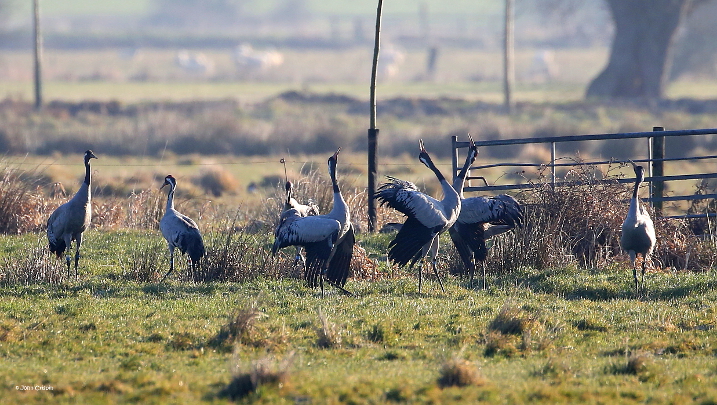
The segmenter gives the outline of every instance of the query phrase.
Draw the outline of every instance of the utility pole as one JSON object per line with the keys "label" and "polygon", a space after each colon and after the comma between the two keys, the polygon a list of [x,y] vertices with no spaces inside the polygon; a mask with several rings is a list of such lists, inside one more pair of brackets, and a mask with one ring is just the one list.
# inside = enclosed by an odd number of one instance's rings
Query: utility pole
{"label": "utility pole", "polygon": [[42,85],[41,70],[42,48],[42,38],[40,28],[40,21],[39,0],[33,0],[33,13],[34,35],[34,82],[35,104],[35,109],[38,110],[42,108]]}
{"label": "utility pole", "polygon": [[515,78],[514,53],[514,0],[505,0],[505,6],[504,55],[504,106],[507,113],[511,114],[514,106],[513,93],[512,95]]}
{"label": "utility pole", "polygon": [[378,138],[379,129],[376,126],[376,85],[377,69],[380,45],[380,32],[382,9],[382,0],[378,0],[375,35],[373,62],[370,87],[370,127],[368,131],[368,186],[367,190],[368,198],[368,220],[369,232],[374,233],[377,227],[377,210],[374,195],[376,191],[377,175],[377,160]]}

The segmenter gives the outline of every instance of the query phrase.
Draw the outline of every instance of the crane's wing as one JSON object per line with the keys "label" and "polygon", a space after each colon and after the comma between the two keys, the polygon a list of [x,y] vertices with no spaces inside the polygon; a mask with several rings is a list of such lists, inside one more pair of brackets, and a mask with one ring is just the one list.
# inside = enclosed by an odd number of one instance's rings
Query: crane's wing
{"label": "crane's wing", "polygon": [[47,223],[47,234],[50,252],[57,254],[58,259],[67,248],[64,238],[62,236],[65,232],[67,203],[65,203],[57,208],[49,217]]}
{"label": "crane's wing", "polygon": [[198,225],[189,217],[181,213],[177,212],[177,217],[183,221],[186,224],[187,228],[193,228],[198,230]]}
{"label": "crane's wing", "polygon": [[409,217],[405,222],[396,236],[389,244],[390,248],[388,258],[402,268],[410,262],[412,266],[420,257],[421,249],[437,235],[443,229],[443,225],[431,228],[424,225],[415,218]]}
{"label": "crane's wing", "polygon": [[523,210],[519,203],[513,197],[503,194],[495,197],[473,197],[462,200],[461,211],[457,221],[462,224],[477,223],[488,223],[496,225],[505,225],[522,227],[523,219]]}
{"label": "crane's wing", "polygon": [[409,217],[413,217],[423,225],[430,228],[446,224],[446,217],[440,209],[440,202],[429,196],[419,191],[413,183],[388,176],[391,182],[382,184],[374,196],[382,205],[386,205],[400,212]]}
{"label": "crane's wing", "polygon": [[350,226],[348,231],[338,243],[334,249],[334,253],[329,263],[326,278],[333,283],[341,287],[344,286],[350,273],[350,268],[353,251],[353,247],[355,243],[355,236],[353,226]]}
{"label": "crane's wing", "polygon": [[197,263],[206,253],[202,237],[197,227],[190,227],[184,232],[182,232],[177,235],[176,244],[182,253],[187,253],[191,259],[193,263]]}
{"label": "crane's wing", "polygon": [[[315,216],[303,217],[296,216],[287,218],[276,230],[275,241],[272,248],[272,253],[275,254],[281,249],[287,246],[306,246],[313,243],[324,242],[330,238],[335,232],[336,236],[340,232],[341,226],[339,222],[333,219]],[[331,248],[337,239],[335,237],[331,244]],[[325,259],[329,259],[327,254]]]}
{"label": "crane's wing", "polygon": [[306,272],[304,276],[309,287],[318,287],[320,279],[323,273],[332,250],[338,238],[340,226],[323,240],[303,244],[306,252]]}

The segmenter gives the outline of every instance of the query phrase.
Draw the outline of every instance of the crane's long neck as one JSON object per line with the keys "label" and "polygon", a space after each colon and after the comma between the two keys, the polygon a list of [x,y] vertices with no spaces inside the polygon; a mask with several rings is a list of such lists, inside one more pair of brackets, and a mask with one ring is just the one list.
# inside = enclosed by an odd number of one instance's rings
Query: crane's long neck
{"label": "crane's long neck", "polygon": [[639,187],[641,183],[641,179],[637,176],[635,183],[632,196],[629,207],[628,216],[632,216],[636,217],[640,212],[640,206],[638,194]]}
{"label": "crane's long neck", "polygon": [[349,211],[346,203],[341,193],[336,177],[336,169],[334,165],[330,171],[330,175],[332,183],[333,193],[333,206],[331,211],[327,215],[330,217],[337,219],[341,223],[342,227],[346,225],[350,220],[349,215]]}
{"label": "crane's long neck", "polygon": [[464,197],[463,192],[464,183],[467,176],[468,171],[473,161],[470,151],[463,166],[457,177],[453,180],[453,187],[456,191],[461,199],[465,198]]}
{"label": "crane's long neck", "polygon": [[445,178],[439,170],[433,163],[431,160],[428,160],[426,164],[433,171],[440,183],[445,197],[441,200],[446,211],[453,211],[455,208],[460,206],[460,197],[457,191],[453,187]]}
{"label": "crane's long neck", "polygon": [[168,195],[166,207],[167,211],[174,209],[174,197],[175,189],[176,185],[172,184],[168,193]]}
{"label": "crane's long neck", "polygon": [[73,198],[77,201],[77,200],[81,200],[84,205],[89,202],[91,198],[91,171],[90,167],[89,160],[85,160],[85,178],[78,191]]}

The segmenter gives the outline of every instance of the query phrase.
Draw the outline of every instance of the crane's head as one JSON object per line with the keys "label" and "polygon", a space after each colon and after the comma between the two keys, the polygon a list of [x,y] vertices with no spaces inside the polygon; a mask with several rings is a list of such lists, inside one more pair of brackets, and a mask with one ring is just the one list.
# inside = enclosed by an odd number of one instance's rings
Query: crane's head
{"label": "crane's head", "polygon": [[169,185],[171,190],[172,189],[176,186],[176,180],[171,174],[166,176],[163,184],[161,188],[159,189],[161,189],[168,185]]}
{"label": "crane's head", "polygon": [[90,150],[86,150],[84,154],[84,160],[86,164],[88,163],[90,159],[94,158],[97,159],[97,158],[94,153]]}
{"label": "crane's head", "polygon": [[328,159],[328,163],[329,171],[331,177],[334,178],[336,173],[337,157],[341,149],[340,146],[335,153]]}
{"label": "crane's head", "polygon": [[424,143],[422,139],[419,139],[419,144],[420,152],[418,157],[421,162],[425,165],[430,168],[432,164],[432,161],[428,153],[425,149],[425,147]]}
{"label": "crane's head", "polygon": [[630,162],[634,165],[633,166],[636,177],[638,183],[642,183],[645,179],[644,170],[643,166],[635,164],[634,162]]}
{"label": "crane's head", "polygon": [[468,154],[471,164],[475,161],[479,152],[479,151],[473,140],[472,136],[470,134],[468,135],[469,139],[469,149]]}

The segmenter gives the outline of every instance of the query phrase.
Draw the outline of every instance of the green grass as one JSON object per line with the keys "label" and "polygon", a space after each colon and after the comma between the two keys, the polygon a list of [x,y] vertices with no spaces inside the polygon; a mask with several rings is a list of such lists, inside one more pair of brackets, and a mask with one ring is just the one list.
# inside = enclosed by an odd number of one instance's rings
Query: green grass
{"label": "green grass", "polygon": [[[378,282],[350,282],[346,285],[356,296],[346,297],[331,291],[324,299],[297,280],[257,279],[243,283],[191,283],[174,280],[164,285],[123,281],[123,263],[132,247],[161,237],[155,233],[90,231],[86,237],[80,280],[58,285],[39,284],[0,287],[0,356],[6,366],[0,369],[3,403],[226,403],[228,399],[218,395],[232,381],[232,369],[248,370],[250,362],[268,357],[282,360],[294,354],[283,385],[261,385],[243,403],[504,403],[708,403],[717,400],[717,375],[714,327],[717,321],[714,273],[649,273],[646,277],[647,294],[637,299],[632,292],[630,270],[618,265],[596,271],[571,268],[539,272],[527,269],[490,277],[488,290],[471,289],[461,280],[447,279],[447,293],[441,293],[435,281],[429,281],[423,294],[417,294],[415,273],[398,272],[396,277]],[[236,344],[214,339],[237,311],[255,307],[262,314]],[[465,386],[442,386],[438,381],[451,363],[475,368],[477,375]],[[13,258],[25,243],[35,243],[43,235],[1,236],[0,258]],[[340,339],[325,349],[319,341],[319,308]],[[385,249],[386,238],[361,238],[372,254]],[[52,391],[16,391],[21,386],[52,386]]]}

